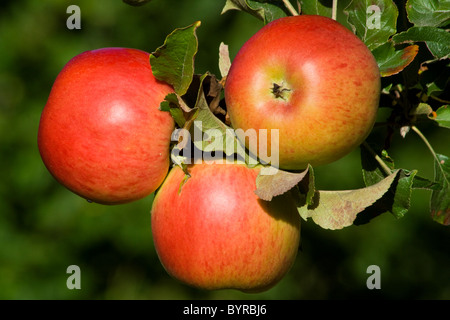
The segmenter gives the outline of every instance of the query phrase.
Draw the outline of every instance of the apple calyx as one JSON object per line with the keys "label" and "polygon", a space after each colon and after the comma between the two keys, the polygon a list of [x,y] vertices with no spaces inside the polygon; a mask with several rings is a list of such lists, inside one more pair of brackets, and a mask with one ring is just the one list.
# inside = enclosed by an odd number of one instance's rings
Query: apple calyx
{"label": "apple calyx", "polygon": [[289,98],[291,94],[292,89],[291,89],[283,83],[280,84],[282,85],[275,83],[273,83],[271,90],[272,93],[276,99],[281,99],[285,101],[289,100]]}

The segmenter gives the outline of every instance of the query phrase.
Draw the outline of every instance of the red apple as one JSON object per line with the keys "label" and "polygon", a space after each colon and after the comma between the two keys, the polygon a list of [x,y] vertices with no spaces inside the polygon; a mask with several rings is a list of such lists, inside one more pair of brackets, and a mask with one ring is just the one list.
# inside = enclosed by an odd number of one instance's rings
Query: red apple
{"label": "red apple", "polygon": [[300,218],[293,198],[289,193],[276,197],[270,202],[259,199],[254,192],[256,188],[256,179],[259,169],[236,163],[217,164],[204,163],[191,165],[188,168],[190,176],[183,185],[185,174],[178,166],[172,169],[154,198],[151,214],[152,231],[155,248],[162,264],[170,275],[186,284],[203,289],[236,289],[248,292],[256,292],[266,290],[276,284],[288,271],[294,263],[298,249],[300,234]]}
{"label": "red apple", "polygon": [[56,79],[41,117],[38,134],[38,146],[43,161],[50,172],[59,182],[78,195],[94,202],[105,204],[114,204],[130,202],[144,197],[155,191],[161,184],[168,172],[171,134],[174,128],[174,122],[170,114],[159,110],[160,103],[173,89],[167,84],[154,79],[150,65],[148,53],[137,49],[119,48],[103,48],[78,54],[66,64]]}
{"label": "red apple", "polygon": [[[248,40],[239,51],[232,63],[225,85],[225,97],[232,126],[243,131],[267,129],[269,154],[279,151],[279,167],[286,169],[304,169],[308,163],[314,166],[330,163],[346,155],[362,143],[371,131],[375,120],[378,107],[380,91],[380,73],[375,59],[364,43],[351,32],[339,23],[326,17],[310,15],[280,18],[266,25]],[[270,158],[264,157],[268,150],[259,150],[247,143],[250,151],[260,156],[262,160],[269,162]],[[270,129],[279,129],[279,145],[270,140]]]}

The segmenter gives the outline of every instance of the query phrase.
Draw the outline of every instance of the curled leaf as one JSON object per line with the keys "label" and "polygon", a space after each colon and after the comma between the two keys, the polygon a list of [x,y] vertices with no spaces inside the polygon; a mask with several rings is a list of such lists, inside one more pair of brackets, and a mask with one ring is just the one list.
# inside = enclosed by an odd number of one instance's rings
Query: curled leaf
{"label": "curled leaf", "polygon": [[161,102],[160,106],[160,110],[170,112],[171,114],[178,126],[183,127],[185,124],[186,120],[183,112],[183,108],[187,107],[184,103],[181,98],[179,98],[175,93],[171,93],[166,96],[164,101]]}
{"label": "curled leaf", "polygon": [[399,171],[396,171],[381,181],[371,186],[364,188],[352,190],[338,191],[315,191],[313,205],[305,205],[298,208],[300,216],[305,220],[311,218],[317,224],[323,228],[335,230],[344,228],[353,224],[358,214],[362,212],[384,196],[392,186],[398,175]]}
{"label": "curled leaf", "polygon": [[192,81],[194,73],[194,58],[198,49],[198,40],[196,34],[196,30],[202,23],[198,21],[187,27],[177,29],[167,36],[163,45],[150,55],[150,62],[154,76],[159,80],[166,82],[174,87],[175,92],[181,96],[186,93]]}
{"label": "curled leaf", "polygon": [[[201,76],[195,75],[187,93],[182,98],[181,102],[185,101],[189,101],[188,105],[194,106],[183,112],[185,117],[185,122],[180,132],[183,137],[190,140],[186,143],[179,143],[174,149],[177,154],[184,154],[180,159],[185,163],[193,163],[206,158],[221,161],[225,157],[228,159],[239,159],[244,161],[249,165],[255,165],[258,163],[256,159],[247,153],[245,147],[240,144],[233,129],[220,120],[216,115],[221,115],[220,108],[217,101],[220,96],[222,88],[215,77],[208,73]],[[172,95],[172,104],[176,101]]]}
{"label": "curled leaf", "polygon": [[429,104],[425,103],[419,103],[417,106],[410,111],[410,115],[417,116],[423,115],[428,116],[432,114],[433,113],[433,109],[432,108]]}
{"label": "curled leaf", "polygon": [[282,0],[261,1],[255,0],[227,0],[225,6],[222,11],[222,14],[230,10],[238,10],[246,12],[252,15],[261,20],[266,24],[278,18],[284,17],[289,15],[284,5]]}
{"label": "curled leaf", "polygon": [[222,42],[221,43],[219,49],[219,67],[222,78],[226,77],[231,66],[231,58],[230,60],[228,45],[227,45]]}
{"label": "curled leaf", "polygon": [[310,167],[309,165],[307,169],[299,173],[295,173],[289,172],[282,170],[278,170],[276,174],[270,175],[265,175],[259,174],[256,180],[256,184],[257,188],[255,191],[256,195],[263,200],[268,201],[272,200],[272,198],[287,192],[293,188],[298,184],[306,177],[308,177]]}

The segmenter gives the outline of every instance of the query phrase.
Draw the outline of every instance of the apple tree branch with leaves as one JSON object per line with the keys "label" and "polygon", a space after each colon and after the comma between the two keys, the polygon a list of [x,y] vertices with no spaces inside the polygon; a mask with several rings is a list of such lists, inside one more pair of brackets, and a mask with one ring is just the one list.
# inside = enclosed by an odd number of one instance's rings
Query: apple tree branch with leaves
{"label": "apple tree branch with leaves", "polygon": [[[374,125],[386,127],[386,135],[382,144],[372,142],[370,135],[360,148],[363,179],[366,187],[355,190],[316,190],[314,182],[314,173],[312,165],[302,172],[292,172],[280,170],[274,175],[258,177],[256,194],[263,199],[268,200],[289,190],[297,195],[299,213],[304,220],[312,219],[318,225],[327,229],[340,229],[350,225],[366,223],[376,216],[389,212],[397,218],[403,217],[409,210],[413,189],[426,189],[430,191],[430,214],[433,220],[442,225],[450,225],[450,196],[449,177],[450,167],[448,155],[438,154],[419,128],[423,122],[450,129],[449,99],[447,90],[450,71],[450,35],[446,29],[450,22],[450,1],[412,0],[395,2],[391,0],[351,1],[329,1],[329,6],[322,1],[284,1],[226,0],[222,14],[235,10],[251,15],[267,24],[279,18],[292,15],[319,15],[337,18],[364,42],[376,59],[382,79],[382,88],[379,108],[388,109],[388,118]],[[235,137],[225,134],[230,125],[222,92],[228,71],[232,63],[228,53],[228,47],[222,43],[219,49],[219,60],[220,78],[210,73],[199,75],[195,73],[194,62],[198,47],[196,31],[202,24],[198,21],[187,27],[174,30],[166,39],[165,43],[152,54],[150,60],[155,77],[172,85],[176,93],[168,95],[160,108],[171,113],[178,127],[192,132],[200,120],[202,124],[201,130],[205,133],[210,129],[216,129],[223,133],[224,141],[214,141],[214,150],[228,156],[225,144],[232,143],[235,147],[232,152],[243,155],[247,160],[251,157]],[[434,179],[430,180],[420,176],[420,172],[413,168],[398,168],[389,154],[390,141],[397,133],[406,139],[412,134],[418,135],[433,156]],[[211,141],[195,142],[195,147],[205,151],[211,150]],[[171,157],[175,165],[183,166],[186,159],[182,157]],[[437,78],[431,77],[439,69]],[[180,148],[180,141],[173,148]],[[448,140],[448,136],[441,137]]]}

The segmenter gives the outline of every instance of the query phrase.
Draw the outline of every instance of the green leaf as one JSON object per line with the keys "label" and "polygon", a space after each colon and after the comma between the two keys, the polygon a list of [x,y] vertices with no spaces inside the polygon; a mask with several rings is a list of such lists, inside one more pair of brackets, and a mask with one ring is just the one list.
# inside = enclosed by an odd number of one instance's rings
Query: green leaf
{"label": "green leaf", "polygon": [[424,27],[415,27],[410,28],[406,31],[395,34],[392,38],[392,41],[396,44],[416,42],[422,41],[425,42],[429,41],[430,42],[445,42],[447,46],[449,46],[450,34],[444,30],[439,28],[426,26]]}
{"label": "green leaf", "polygon": [[435,181],[439,183],[443,187],[440,189],[432,192],[430,207],[433,220],[441,224],[446,225],[450,225],[450,162],[448,157],[440,154],[436,154],[437,160],[435,163],[434,169]]}
{"label": "green leaf", "polygon": [[419,42],[425,42],[427,45],[431,53],[437,58],[442,59],[446,57],[450,56],[450,33],[444,30],[434,27],[430,27],[427,26],[423,27],[410,27],[407,31],[399,33],[393,36],[392,40],[394,44],[410,43]]}
{"label": "green leaf", "polygon": [[312,206],[314,203],[314,198],[316,190],[315,187],[315,182],[314,171],[312,166],[308,165],[307,171],[308,169],[307,177],[306,177],[300,181],[297,185],[297,189],[293,189],[298,191],[298,198],[297,196],[298,203],[298,207],[305,206],[303,205]]}
{"label": "green leaf", "polygon": [[438,124],[438,125],[445,128],[450,129],[450,110],[449,105],[443,105],[445,106],[441,106],[437,111],[436,109],[436,117],[432,119],[435,120]]}
{"label": "green leaf", "polygon": [[449,57],[449,49],[448,44],[444,43],[434,42],[429,41],[431,42],[426,42],[426,44],[429,50],[433,55],[435,57],[438,59],[444,59]]}
{"label": "green leaf", "polygon": [[[332,19],[333,11],[333,0],[299,0],[294,1],[299,5],[298,11],[302,14],[311,15],[318,15],[327,17]],[[336,21],[344,26],[348,29],[352,29],[347,20],[348,16],[344,13],[344,9],[353,1],[351,0],[337,0]]]}
{"label": "green leaf", "polygon": [[418,105],[413,108],[410,112],[410,115],[415,116],[419,116],[423,115],[428,117],[433,111],[432,107],[429,104],[425,103],[419,103]]}
{"label": "green leaf", "polygon": [[173,86],[176,93],[180,96],[184,95],[187,91],[191,83],[194,73],[194,58],[197,52],[198,46],[198,40],[196,34],[196,30],[202,22],[198,21],[187,27],[174,30],[166,39],[163,45],[150,55],[150,62],[154,76],[160,81],[164,81]]}
{"label": "green leaf", "polygon": [[415,175],[412,187],[414,189],[434,190],[438,190],[442,189],[442,187],[439,183],[431,181],[429,179],[421,177],[417,175]]}
{"label": "green leaf", "polygon": [[382,198],[392,186],[400,171],[396,171],[381,181],[369,187],[354,190],[336,191],[315,191],[313,205],[304,205],[298,208],[299,213],[304,220],[311,218],[317,224],[323,228],[332,230],[339,229],[352,225],[357,217],[357,215],[373,205],[376,201]]}
{"label": "green leaf", "polygon": [[417,170],[408,171],[406,170],[400,170],[398,181],[396,186],[395,191],[392,191],[392,202],[391,207],[387,209],[397,218],[403,217],[408,211],[410,207],[410,202],[412,193],[413,185],[417,171]]}
{"label": "green leaf", "polygon": [[345,9],[344,12],[348,17],[348,22],[352,28],[354,33],[365,43],[370,50],[372,50],[386,43],[391,35],[396,34],[396,25],[398,14],[398,10],[395,4],[392,0],[369,0],[357,1],[353,0]]}
{"label": "green leaf", "polygon": [[[388,155],[387,151],[383,150],[382,149],[381,156],[377,155],[370,146],[364,144],[360,146],[361,157],[361,161],[363,176],[363,180],[366,186],[370,186],[375,184],[383,180],[387,175],[386,170],[386,166],[391,172],[395,169],[394,160]],[[381,161],[385,164],[385,168],[381,167],[379,161]],[[378,157],[378,161],[377,161],[376,157]]]}
{"label": "green leaf", "polygon": [[406,4],[406,10],[409,21],[416,26],[425,26],[442,27],[448,25],[450,22],[450,0],[408,0]]}
{"label": "green leaf", "polygon": [[[403,169],[399,169],[400,171],[395,186],[384,196],[382,200],[371,208],[369,216],[373,217],[387,211],[392,213],[397,218],[403,217],[409,209],[410,205],[410,200],[413,188],[418,188],[432,190],[436,189],[439,185],[425,178],[417,176],[417,170],[410,171]],[[361,160],[363,171],[364,182],[368,186],[375,184],[383,180],[387,175],[386,171],[382,166],[380,162],[381,161],[392,171],[394,171],[394,161],[384,149],[379,156],[369,147],[361,146]]]}
{"label": "green leaf", "polygon": [[443,93],[444,93],[450,81],[450,68],[446,68],[442,73],[436,76],[436,73],[433,80],[425,85],[426,91],[427,96],[438,96]]}
{"label": "green leaf", "polygon": [[253,9],[247,2],[246,0],[240,0],[242,1],[236,0],[227,0],[225,5],[223,9],[222,10],[221,14],[223,14],[231,10],[235,10],[242,11],[249,13],[259,19],[264,21],[264,11],[262,10]]}
{"label": "green leaf", "polygon": [[177,96],[175,93],[171,93],[166,96],[164,101],[160,103],[160,110],[170,112],[171,114],[178,126],[182,127],[184,126],[186,121]]}
{"label": "green leaf", "polygon": [[301,9],[301,13],[303,14],[314,15],[319,15],[329,17],[333,16],[332,15],[332,0],[328,1],[328,3],[324,4],[324,1],[314,0],[302,0],[301,2],[300,0]]}
{"label": "green leaf", "polygon": [[399,169],[397,178],[392,184],[390,189],[376,202],[359,215],[355,221],[357,225],[366,223],[375,217],[385,212],[389,212],[397,218],[403,217],[409,211],[412,191],[415,181],[417,170],[410,171]]}
{"label": "green leaf", "polygon": [[384,77],[390,76],[396,74],[400,72],[413,61],[416,56],[418,52],[419,47],[416,45],[411,45],[405,48],[401,49],[396,49],[391,42],[388,42],[376,48],[372,52],[376,60],[379,67],[381,76]]}
{"label": "green leaf", "polygon": [[221,159],[224,154],[228,158],[233,157],[245,161],[249,166],[258,164],[258,161],[252,156],[248,154],[237,138],[234,130],[214,115],[206,99],[204,89],[204,83],[211,79],[213,76],[207,73],[200,77],[198,91],[194,109],[198,110],[194,118],[192,118],[192,125],[190,129],[190,134],[193,143],[196,148],[204,153],[204,156],[208,156],[213,153],[215,154],[215,159]]}
{"label": "green leaf", "polygon": [[258,1],[252,0],[227,0],[225,5],[222,11],[222,14],[230,10],[238,10],[243,11],[249,13],[254,16],[261,20],[266,24],[272,21],[282,17],[290,15],[284,5],[282,0],[262,0]]}

